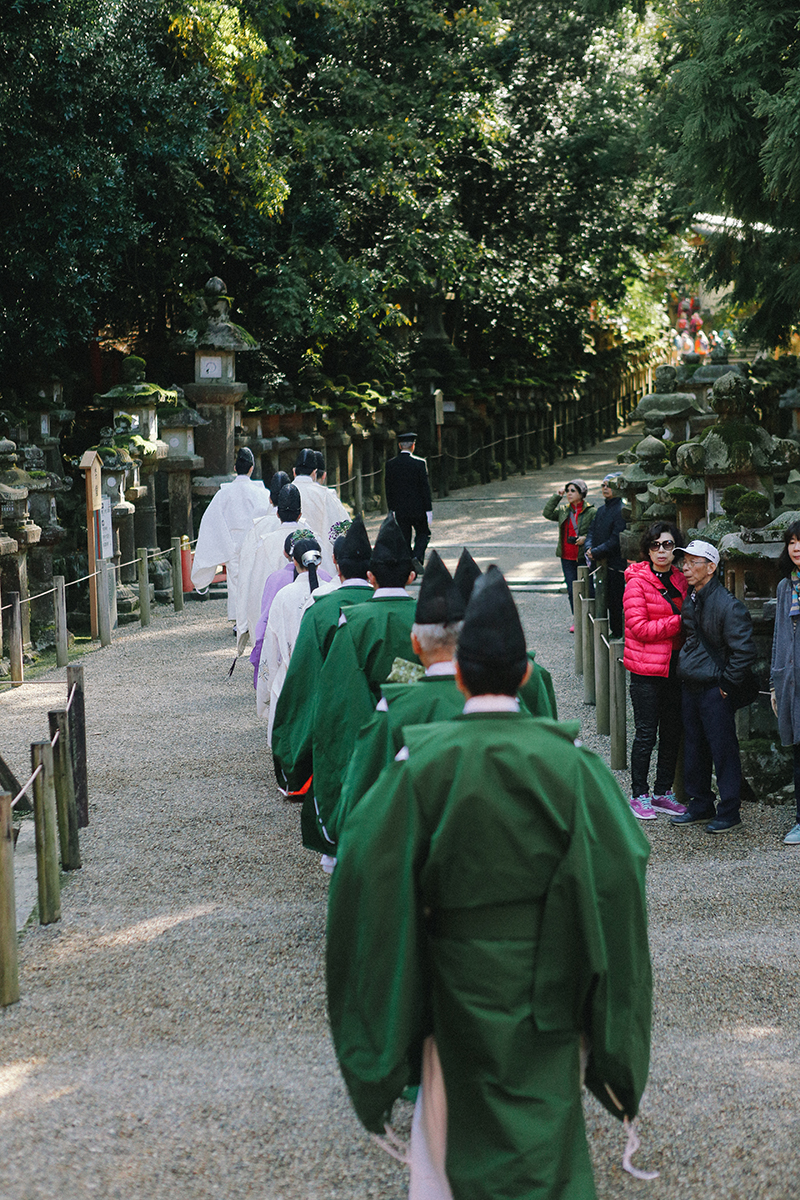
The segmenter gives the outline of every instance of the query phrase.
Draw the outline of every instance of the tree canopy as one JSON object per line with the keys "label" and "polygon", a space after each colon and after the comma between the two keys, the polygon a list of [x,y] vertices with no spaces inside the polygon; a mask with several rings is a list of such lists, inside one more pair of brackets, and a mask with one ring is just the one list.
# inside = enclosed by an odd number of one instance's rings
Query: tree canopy
{"label": "tree canopy", "polygon": [[797,8],[772,0],[700,0],[673,10],[668,28],[674,47],[658,134],[669,150],[666,166],[672,181],[675,213],[686,219],[699,212],[725,217],[717,232],[707,235],[699,253],[704,278],[714,287],[731,289],[732,301],[751,313],[746,332],[771,346],[784,339],[800,316],[800,20]]}
{"label": "tree canopy", "polygon": [[164,345],[188,321],[192,297],[211,273],[223,276],[247,326],[264,346],[261,371],[275,378],[294,378],[305,363],[332,376],[389,377],[402,372],[424,323],[442,317],[453,343],[474,366],[496,371],[511,358],[528,362],[554,356],[576,364],[590,347],[590,312],[617,306],[663,234],[647,139],[647,114],[657,92],[659,45],[654,24],[616,6],[577,2],[566,9],[551,0],[483,0],[470,10],[441,7],[429,0],[15,0],[0,18],[0,204],[6,217],[5,266],[0,293],[0,353],[6,371],[80,344],[101,326]]}

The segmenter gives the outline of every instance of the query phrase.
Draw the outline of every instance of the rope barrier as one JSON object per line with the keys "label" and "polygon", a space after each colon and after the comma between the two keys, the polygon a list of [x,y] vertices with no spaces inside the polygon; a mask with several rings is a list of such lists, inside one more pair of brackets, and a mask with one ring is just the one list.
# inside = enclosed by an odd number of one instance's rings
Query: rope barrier
{"label": "rope barrier", "polygon": [[[56,594],[55,587],[41,593],[21,599],[19,605],[28,604],[37,599]],[[74,580],[65,581],[65,588],[99,577],[99,570]],[[146,556],[148,561],[173,554],[171,548],[167,550],[158,550]],[[138,556],[134,560],[113,564],[115,570],[129,566],[138,565]],[[0,607],[0,612],[11,611],[11,604],[7,604]],[[198,539],[194,539],[190,546],[196,545]]]}
{"label": "rope barrier", "polygon": [[33,772],[29,779],[23,786],[17,796],[13,799],[10,807],[13,809],[25,794],[40,773],[42,772],[43,768],[41,763]]}

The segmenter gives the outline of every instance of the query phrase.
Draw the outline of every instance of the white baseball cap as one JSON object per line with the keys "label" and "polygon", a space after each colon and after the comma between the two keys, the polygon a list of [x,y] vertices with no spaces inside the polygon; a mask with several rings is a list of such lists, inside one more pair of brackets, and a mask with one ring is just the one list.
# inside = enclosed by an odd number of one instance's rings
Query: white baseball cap
{"label": "white baseball cap", "polygon": [[715,565],[719,565],[720,557],[718,550],[711,544],[702,540],[692,540],[684,549],[683,553],[705,558],[712,562]]}

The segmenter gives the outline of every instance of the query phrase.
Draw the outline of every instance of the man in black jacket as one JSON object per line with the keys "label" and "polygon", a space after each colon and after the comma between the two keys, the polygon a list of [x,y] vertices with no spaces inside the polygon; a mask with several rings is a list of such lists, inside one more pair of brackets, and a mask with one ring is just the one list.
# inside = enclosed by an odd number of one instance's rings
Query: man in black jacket
{"label": "man in black jacket", "polygon": [[[400,453],[385,464],[385,484],[388,510],[392,512],[412,552],[414,570],[419,574],[423,568],[425,552],[431,536],[432,504],[430,484],[425,460],[413,454],[417,433],[407,432],[399,436],[398,442]],[[414,535],[414,541],[412,549],[412,530]]]}
{"label": "man in black jacket", "polygon": [[[686,813],[671,818],[675,825],[706,823],[706,831],[713,834],[728,832],[741,824],[740,810],[741,764],[734,717],[733,692],[745,682],[756,657],[751,618],[744,604],[727,591],[716,575],[720,555],[712,544],[699,540],[690,542],[684,553],[683,568],[690,589],[681,613],[687,638],[679,656],[678,674],[682,682],[682,710],[684,730],[684,782],[688,805]],[[715,798],[711,786],[712,760],[719,792],[719,802],[715,812]]]}
{"label": "man in black jacket", "polygon": [[615,490],[616,482],[621,476],[621,472],[612,472],[604,477],[601,486],[604,503],[603,507],[598,509],[587,534],[584,552],[592,570],[602,562],[606,562],[605,600],[608,609],[610,634],[614,638],[621,638],[623,634],[623,610],[624,572],[628,563],[622,556],[620,546],[620,534],[626,527],[622,499]]}

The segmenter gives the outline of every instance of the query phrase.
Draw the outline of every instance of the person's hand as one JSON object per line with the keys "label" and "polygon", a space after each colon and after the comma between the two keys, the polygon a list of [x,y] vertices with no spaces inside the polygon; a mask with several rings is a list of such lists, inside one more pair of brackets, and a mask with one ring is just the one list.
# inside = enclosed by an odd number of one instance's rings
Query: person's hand
{"label": "person's hand", "polygon": [[576,539],[576,545],[583,546],[586,541],[586,535],[582,535]]}
{"label": "person's hand", "polygon": [[770,688],[770,694],[771,706],[774,713],[777,718],[778,715],[778,710],[776,692],[774,688]]}
{"label": "person's hand", "polygon": [[588,560],[592,561],[593,558],[591,549],[587,549],[585,552],[585,556]]}

